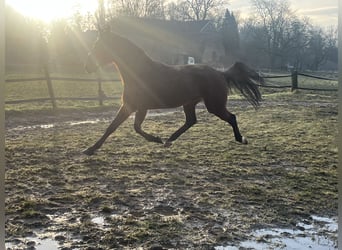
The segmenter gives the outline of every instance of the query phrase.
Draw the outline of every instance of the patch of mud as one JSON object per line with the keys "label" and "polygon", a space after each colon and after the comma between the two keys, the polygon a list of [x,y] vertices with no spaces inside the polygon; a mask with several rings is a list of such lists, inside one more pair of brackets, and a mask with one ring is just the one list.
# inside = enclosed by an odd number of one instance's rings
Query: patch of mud
{"label": "patch of mud", "polygon": [[[337,249],[337,219],[315,216],[311,216],[311,218],[296,224],[294,229],[279,228],[261,229],[256,230],[251,233],[246,240],[234,245],[218,246],[213,249],[217,250],[228,250],[251,249],[259,250],[268,249],[309,250],[330,250]],[[18,238],[10,242],[6,242],[6,250],[32,249],[39,250],[55,250],[63,248],[66,249],[79,249],[76,246],[78,238],[70,239],[75,244],[65,244],[67,237],[61,234],[40,234],[37,232],[34,236],[23,238]],[[112,214],[107,216],[99,215],[94,215],[89,218],[90,222],[99,228],[105,230],[114,220],[119,220],[123,216],[116,214]],[[71,215],[66,214],[58,217],[51,217],[55,222],[59,222],[67,220],[72,223],[72,219],[66,219]],[[79,222],[79,218],[74,221],[75,223]]]}

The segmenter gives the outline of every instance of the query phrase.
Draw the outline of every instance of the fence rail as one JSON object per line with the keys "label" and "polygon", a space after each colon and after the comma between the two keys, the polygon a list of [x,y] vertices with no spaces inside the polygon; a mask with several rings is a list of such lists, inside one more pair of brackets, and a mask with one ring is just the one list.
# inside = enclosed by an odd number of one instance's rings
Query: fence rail
{"label": "fence rail", "polygon": [[[83,78],[61,77],[51,77],[46,67],[44,70],[45,77],[37,77],[21,79],[18,78],[14,79],[7,79],[5,83],[23,82],[46,81],[49,93],[49,97],[45,98],[38,98],[22,100],[13,100],[5,101],[5,104],[15,104],[33,102],[43,102],[50,101],[53,109],[57,109],[57,105],[56,101],[61,100],[79,100],[84,101],[89,100],[98,101],[99,105],[103,105],[103,101],[113,99],[116,97],[107,97],[104,93],[102,89],[102,82],[110,82],[121,81],[121,78],[104,79],[100,77],[96,78]],[[95,97],[56,97],[54,93],[53,86],[53,81],[65,81],[88,82],[93,82],[97,83],[98,87],[98,95]],[[334,81],[338,81],[335,79],[318,76],[293,71],[291,74],[281,75],[267,75],[263,73],[259,73],[263,78],[268,79],[291,78],[291,85],[264,84],[259,86],[263,88],[271,88],[280,89],[291,88],[291,92],[297,89],[301,90],[320,91],[339,91],[334,88],[315,88],[303,87],[299,86],[298,81],[298,76],[302,76],[312,78],[323,80]]]}
{"label": "fence rail", "polygon": [[335,88],[320,88],[300,87],[298,84],[298,76],[302,76],[312,78],[323,80],[334,81],[339,81],[336,79],[330,78],[312,75],[310,74],[300,73],[296,71],[294,71],[290,74],[286,75],[267,75],[261,74],[265,79],[278,78],[286,78],[291,77],[291,85],[259,85],[260,87],[269,88],[289,88],[293,91],[297,89],[301,90],[320,91],[333,91],[335,92],[339,90]]}

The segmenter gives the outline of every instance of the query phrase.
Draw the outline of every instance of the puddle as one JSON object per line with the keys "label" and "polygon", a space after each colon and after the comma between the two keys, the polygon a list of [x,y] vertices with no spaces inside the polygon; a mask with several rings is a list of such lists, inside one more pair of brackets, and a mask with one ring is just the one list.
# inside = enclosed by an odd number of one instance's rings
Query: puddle
{"label": "puddle", "polygon": [[297,229],[263,229],[254,231],[251,235],[251,239],[240,243],[239,246],[221,246],[215,247],[215,250],[227,250],[252,249],[258,250],[269,249],[277,249],[300,250],[330,250],[337,249],[337,220],[334,219],[316,216],[312,216],[312,222],[305,221],[297,224]]}
{"label": "puddle", "polygon": [[96,119],[92,120],[76,121],[62,122],[58,122],[51,124],[44,124],[25,126],[18,126],[7,130],[10,131],[22,131],[38,129],[49,129],[57,127],[63,125],[74,126],[88,124],[94,124],[104,121],[99,119]]}
{"label": "puddle", "polygon": [[110,221],[116,220],[120,220],[122,219],[122,215],[114,214],[112,214],[106,217],[102,216],[100,216],[92,217],[91,222],[97,225],[98,227],[103,228],[110,223]]}
{"label": "puddle", "polygon": [[23,126],[18,126],[14,128],[11,128],[10,131],[21,131],[35,129],[39,129],[39,128],[43,129],[47,129],[54,128],[55,126],[55,124],[41,124],[39,125]]}
{"label": "puddle", "polygon": [[5,243],[5,246],[6,250],[13,250],[26,249],[45,250],[58,250],[59,245],[57,241],[51,239],[45,238],[47,239],[40,239],[36,237],[29,237],[22,240],[23,241],[18,240],[14,243]]}
{"label": "puddle", "polygon": [[[107,123],[112,121],[112,119],[96,119],[77,121],[75,121],[59,122],[47,124],[39,124],[35,125],[21,126],[21,125],[11,128],[7,129],[7,131],[22,131],[38,129],[48,129],[55,128],[59,126],[66,126],[64,125],[71,126],[75,126],[89,124],[96,124],[102,122],[103,122]],[[168,115],[173,114],[177,111],[161,111],[157,110],[157,111],[148,112],[147,117],[154,117]],[[134,120],[134,114],[129,117]]]}
{"label": "puddle", "polygon": [[102,227],[103,226],[105,225],[105,218],[101,216],[97,217],[93,217],[95,218],[91,219],[91,222],[97,225]]}
{"label": "puddle", "polygon": [[91,120],[77,121],[73,121],[67,122],[68,125],[73,126],[88,124],[96,124],[104,120],[97,119],[93,119],[95,120]]}
{"label": "puddle", "polygon": [[312,218],[314,221],[321,222],[325,223],[324,229],[325,227],[328,231],[332,232],[336,232],[335,231],[337,232],[338,228],[337,220],[336,220],[329,218],[316,216],[312,216]]}
{"label": "puddle", "polygon": [[31,239],[36,242],[36,247],[35,245],[36,250],[48,250],[46,249],[53,250],[58,249],[58,244],[55,240],[49,239],[40,240],[35,238]]}

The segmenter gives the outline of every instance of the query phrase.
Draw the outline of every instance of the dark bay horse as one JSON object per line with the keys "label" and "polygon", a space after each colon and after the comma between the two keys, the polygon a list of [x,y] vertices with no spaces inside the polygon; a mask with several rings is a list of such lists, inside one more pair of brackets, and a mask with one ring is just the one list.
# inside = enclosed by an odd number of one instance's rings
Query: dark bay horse
{"label": "dark bay horse", "polygon": [[91,155],[100,148],[109,135],[113,133],[131,114],[135,112],[134,130],[150,142],[164,143],[160,137],[149,134],[142,130],[141,126],[149,109],[173,108],[183,106],[186,119],[185,124],[170,136],[163,145],[167,147],[182,134],[197,122],[195,111],[195,107],[200,101],[204,101],[207,110],[227,122],[232,126],[236,141],[247,145],[247,140],[240,134],[235,115],[229,112],[226,108],[228,91],[232,88],[237,89],[254,107],[258,106],[261,99],[261,95],[258,89],[257,82],[263,83],[263,79],[253,70],[249,68],[243,63],[237,62],[226,71],[222,72],[205,65],[192,65],[170,66],[153,60],[141,49],[127,39],[117,34],[108,31],[100,32],[97,40],[88,56],[85,67],[88,72],[95,72],[99,67],[113,62],[121,74],[123,85],[122,104],[116,116],[103,135],[95,144],[84,151],[85,155]]}

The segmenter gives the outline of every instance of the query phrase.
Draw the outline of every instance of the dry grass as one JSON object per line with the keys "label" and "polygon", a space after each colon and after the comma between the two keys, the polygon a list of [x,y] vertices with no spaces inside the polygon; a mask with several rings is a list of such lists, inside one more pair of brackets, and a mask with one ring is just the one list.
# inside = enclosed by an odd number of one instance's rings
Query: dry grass
{"label": "dry grass", "polygon": [[[64,246],[78,247],[115,248],[149,247],[156,245],[166,248],[179,248],[202,249],[229,242],[237,242],[246,238],[249,231],[256,227],[279,226],[290,226],[302,219],[314,214],[328,216],[337,215],[337,145],[335,140],[337,133],[337,97],[319,93],[282,93],[265,94],[265,103],[256,111],[237,100],[231,102],[230,110],[236,114],[242,134],[249,139],[250,144],[246,146],[235,143],[230,126],[203,110],[198,110],[198,124],[177,140],[171,148],[166,149],[157,144],[148,143],[134,132],[132,119],[128,120],[104,145],[95,156],[87,157],[80,154],[81,150],[92,144],[103,132],[109,122],[71,126],[64,121],[71,119],[87,119],[87,117],[108,118],[91,110],[49,116],[36,113],[30,115],[11,113],[7,121],[6,150],[7,169],[6,174],[6,205],[7,221],[6,226],[7,240],[29,235],[37,229],[65,235]],[[166,116],[149,117],[144,124],[145,129],[165,139],[183,123],[184,117],[180,111]],[[39,122],[43,123],[58,122],[54,128],[46,129],[34,128],[23,130],[13,130],[15,126]],[[99,215],[105,216],[105,226],[92,223],[91,218]]]}

